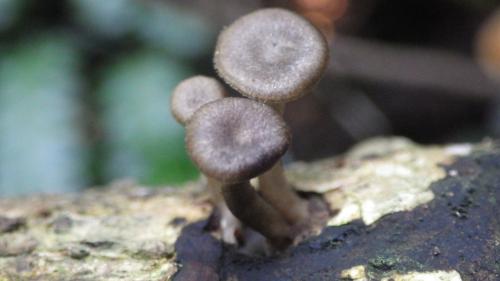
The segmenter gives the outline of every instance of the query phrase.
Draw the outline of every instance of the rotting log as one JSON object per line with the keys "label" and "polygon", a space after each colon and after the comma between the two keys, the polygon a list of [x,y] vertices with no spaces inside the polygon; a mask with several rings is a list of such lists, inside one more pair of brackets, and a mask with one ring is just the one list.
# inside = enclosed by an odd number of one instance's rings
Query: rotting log
{"label": "rotting log", "polygon": [[207,219],[212,211],[206,195],[199,183],[188,184],[184,189],[165,188],[150,189],[125,181],[115,183],[108,187],[92,189],[79,194],[52,196],[36,196],[13,199],[0,199],[0,280],[207,280],[454,280],[500,280],[500,150],[492,141],[474,145],[418,146],[404,139],[393,138],[372,140],[359,145],[341,157],[309,163],[295,163],[288,167],[287,175],[305,197],[320,196],[331,207],[331,217],[323,231],[278,256],[250,257],[240,254],[234,246],[222,244],[215,233],[207,231]]}

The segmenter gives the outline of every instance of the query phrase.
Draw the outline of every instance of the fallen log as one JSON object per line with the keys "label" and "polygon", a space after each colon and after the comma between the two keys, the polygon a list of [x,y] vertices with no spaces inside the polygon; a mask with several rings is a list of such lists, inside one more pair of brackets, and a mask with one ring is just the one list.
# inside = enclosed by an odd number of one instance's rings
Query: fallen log
{"label": "fallen log", "polygon": [[288,167],[287,176],[304,196],[319,198],[328,204],[332,213],[322,231],[279,255],[263,257],[243,255],[235,246],[221,243],[215,230],[207,228],[207,221],[212,211],[202,186],[195,182],[180,188],[149,189],[127,181],[116,182],[107,187],[91,189],[80,194],[44,196],[40,195],[10,199],[0,199],[0,280],[215,280],[464,280],[500,280],[500,150],[491,142],[472,145],[420,146],[400,138],[372,140],[359,145],[343,156],[311,163],[294,163]]}

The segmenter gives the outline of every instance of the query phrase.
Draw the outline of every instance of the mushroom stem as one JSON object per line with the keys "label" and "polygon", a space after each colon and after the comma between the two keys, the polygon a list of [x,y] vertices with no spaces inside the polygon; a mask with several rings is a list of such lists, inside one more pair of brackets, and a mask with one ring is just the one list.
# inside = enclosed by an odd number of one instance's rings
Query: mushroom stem
{"label": "mushroom stem", "polygon": [[205,180],[205,184],[211,196],[210,200],[211,200],[214,206],[218,206],[220,202],[224,202],[223,196],[220,192],[220,190],[221,182],[211,177],[204,175]]}
{"label": "mushroom stem", "polygon": [[[308,209],[307,202],[299,197],[285,178],[282,161],[279,161],[269,170],[259,176],[259,190],[262,196],[265,200],[279,211],[289,224],[296,224],[304,220],[308,217]],[[276,103],[274,104],[269,104],[272,108],[282,116],[284,115],[285,107],[285,103]]]}
{"label": "mushroom stem", "polygon": [[225,243],[236,244],[237,240],[235,236],[236,231],[241,228],[241,222],[233,214],[229,209],[221,193],[221,188],[222,183],[214,178],[208,176],[204,176],[207,187],[210,193],[212,203],[215,209],[216,207],[220,213],[220,227],[222,239]]}
{"label": "mushroom stem", "polygon": [[220,212],[220,221],[221,237],[224,242],[231,244],[238,244],[237,232],[241,231],[243,227],[241,221],[233,215],[233,214],[229,209],[225,201],[221,201],[218,205],[216,205]]}
{"label": "mushroom stem", "polygon": [[222,186],[222,194],[231,212],[244,223],[260,233],[268,239],[271,245],[278,249],[284,249],[290,245],[293,241],[292,231],[290,227],[281,215],[270,205],[264,200],[260,196],[253,188],[247,180],[245,182],[226,184]]}
{"label": "mushroom stem", "polygon": [[307,202],[299,197],[291,187],[285,177],[281,160],[272,168],[260,176],[259,177],[259,190],[263,198],[278,210],[289,224],[295,224],[305,220],[308,216],[308,209]]}

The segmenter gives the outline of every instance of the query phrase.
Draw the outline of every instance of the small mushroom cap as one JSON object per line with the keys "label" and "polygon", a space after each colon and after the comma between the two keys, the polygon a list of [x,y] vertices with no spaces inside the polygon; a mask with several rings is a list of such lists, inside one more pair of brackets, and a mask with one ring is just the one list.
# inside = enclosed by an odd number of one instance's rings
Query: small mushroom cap
{"label": "small mushroom cap", "polygon": [[264,172],[273,166],[287,150],[290,140],[290,133],[283,119],[277,112],[267,105],[251,100],[243,98],[225,98],[207,104],[201,107],[193,116],[186,128],[186,142],[189,155],[204,174],[226,183],[233,183],[246,181]]}
{"label": "small mushroom cap", "polygon": [[183,125],[187,124],[193,113],[206,103],[225,97],[226,93],[223,86],[214,78],[203,76],[194,76],[180,82],[178,86],[174,90],[171,99],[171,110],[174,117],[179,123]]}
{"label": "small mushroom cap", "polygon": [[500,9],[493,13],[488,20],[484,23],[479,32],[476,45],[476,50],[478,59],[482,67],[486,70],[487,74],[497,81],[500,81]]}
{"label": "small mushroom cap", "polygon": [[328,48],[324,37],[311,23],[295,13],[280,8],[269,8],[254,12],[240,18],[222,32],[218,38],[214,58],[215,67],[221,77],[230,85],[245,96],[268,103],[279,103],[291,101],[299,98],[307,92],[320,78],[326,66],[328,58]]}

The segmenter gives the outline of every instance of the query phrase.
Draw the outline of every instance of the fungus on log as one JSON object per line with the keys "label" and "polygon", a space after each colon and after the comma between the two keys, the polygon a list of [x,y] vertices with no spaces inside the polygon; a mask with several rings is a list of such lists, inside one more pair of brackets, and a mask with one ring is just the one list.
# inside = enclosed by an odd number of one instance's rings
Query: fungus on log
{"label": "fungus on log", "polygon": [[[283,113],[285,103],[299,98],[308,93],[321,77],[326,67],[328,60],[328,47],[324,37],[310,22],[295,13],[282,9],[271,8],[260,10],[241,17],[224,30],[220,35],[217,42],[214,57],[215,68],[221,77],[231,86],[245,96],[272,105],[278,112]],[[284,176],[281,161],[271,169],[259,177],[259,189],[263,197],[283,215],[290,224],[297,224],[304,223],[310,215],[308,209],[308,204],[293,192]]]}
{"label": "fungus on log", "polygon": [[[227,97],[227,93],[222,84],[215,79],[207,76],[197,75],[181,81],[172,92],[170,105],[171,107],[171,112],[174,117],[181,125],[186,126],[193,115],[200,107],[210,102]],[[220,182],[205,175],[201,175],[207,188],[211,193],[211,201],[216,206],[219,213],[219,219],[218,224],[221,224],[221,237],[226,243],[237,244],[236,233],[241,229],[241,224],[230,211],[224,201],[220,192]]]}
{"label": "fungus on log", "polygon": [[257,193],[250,184],[249,180],[272,167],[288,148],[290,136],[287,128],[281,117],[271,108],[263,104],[251,100],[239,98],[226,98],[206,104],[195,112],[187,127],[186,137],[187,149],[189,154],[195,163],[204,174],[222,182],[222,193],[227,204],[232,213],[244,223],[265,236],[278,249],[283,249],[290,245],[293,241],[291,229],[282,216]]}

